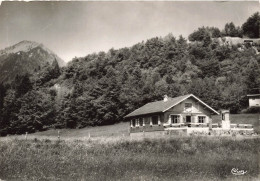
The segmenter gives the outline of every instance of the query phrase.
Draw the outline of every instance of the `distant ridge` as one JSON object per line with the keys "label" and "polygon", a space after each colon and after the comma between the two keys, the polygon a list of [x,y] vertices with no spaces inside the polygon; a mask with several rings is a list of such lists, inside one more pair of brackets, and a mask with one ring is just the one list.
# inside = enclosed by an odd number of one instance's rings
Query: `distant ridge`
{"label": "distant ridge", "polygon": [[32,41],[30,41],[24,40],[16,44],[6,48],[2,50],[0,50],[0,56],[2,55],[14,53],[23,52],[28,52],[35,48],[39,47],[46,51],[47,52],[55,57],[60,67],[62,67],[66,65],[66,63],[52,51],[46,47],[42,44]]}
{"label": "distant ridge", "polygon": [[64,61],[53,52],[46,47],[42,44],[36,42],[24,40],[16,44],[6,48],[2,50],[0,50],[0,82],[9,82],[13,80],[17,74],[23,74],[27,73],[32,74],[36,72],[41,68],[44,66],[52,64],[55,59],[57,61],[59,66],[62,67],[66,65]]}

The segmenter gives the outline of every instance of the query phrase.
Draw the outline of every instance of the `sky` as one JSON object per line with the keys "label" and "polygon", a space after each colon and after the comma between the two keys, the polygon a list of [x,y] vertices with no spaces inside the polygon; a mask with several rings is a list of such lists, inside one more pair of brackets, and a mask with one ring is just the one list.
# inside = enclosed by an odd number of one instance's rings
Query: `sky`
{"label": "sky", "polygon": [[199,27],[206,26],[214,26],[223,29],[225,24],[232,21],[236,26],[241,26],[251,15],[259,10],[260,6],[258,1],[248,2],[249,1],[237,2],[171,2],[167,1],[151,2],[74,2],[54,2],[48,1],[46,2],[2,2],[0,8],[0,49],[13,45],[21,41],[26,40],[38,42],[43,44],[54,52],[60,57],[67,62],[76,57],[81,57],[91,53],[102,51],[107,51],[111,48],[119,49],[117,48],[129,47],[139,42],[155,37],[163,37],[170,33],[177,37],[181,35],[187,38],[187,36]]}

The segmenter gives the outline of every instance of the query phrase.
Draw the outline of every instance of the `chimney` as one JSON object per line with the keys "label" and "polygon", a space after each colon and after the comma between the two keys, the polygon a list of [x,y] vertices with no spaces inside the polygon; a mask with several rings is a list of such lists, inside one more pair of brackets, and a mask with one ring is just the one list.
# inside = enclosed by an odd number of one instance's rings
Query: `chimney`
{"label": "chimney", "polygon": [[164,102],[167,102],[168,100],[168,96],[166,95],[164,95]]}

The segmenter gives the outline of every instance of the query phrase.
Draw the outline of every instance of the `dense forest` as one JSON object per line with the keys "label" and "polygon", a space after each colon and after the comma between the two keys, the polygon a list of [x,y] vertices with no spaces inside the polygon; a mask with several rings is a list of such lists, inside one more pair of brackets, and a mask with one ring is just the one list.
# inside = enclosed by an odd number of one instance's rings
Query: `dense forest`
{"label": "dense forest", "polygon": [[34,74],[17,75],[14,81],[9,84],[0,83],[0,135],[19,134],[44,130],[52,128],[81,128],[87,126],[92,126],[117,123],[124,120],[124,116],[140,106],[152,101],[161,100],[165,94],[171,97],[192,93],[200,98],[215,109],[229,109],[233,113],[255,111],[248,108],[248,99],[246,95],[250,93],[257,93],[260,81],[260,54],[257,54],[252,44],[222,45],[215,39],[219,37],[225,38],[225,36],[259,38],[259,31],[260,17],[259,13],[255,13],[240,27],[236,27],[233,22],[227,23],[222,31],[214,27],[202,27],[190,34],[188,40],[181,36],[176,38],[171,33],[164,37],[156,37],[136,44],[131,47],[116,50],[112,48],[107,52],[94,53],[80,58],[74,58],[66,67],[60,68],[55,60],[52,65],[46,66]]}

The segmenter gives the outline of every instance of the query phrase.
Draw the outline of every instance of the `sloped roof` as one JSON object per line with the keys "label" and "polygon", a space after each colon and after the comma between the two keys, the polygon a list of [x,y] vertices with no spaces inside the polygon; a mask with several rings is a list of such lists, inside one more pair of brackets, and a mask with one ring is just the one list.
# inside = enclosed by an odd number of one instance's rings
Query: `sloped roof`
{"label": "sloped roof", "polygon": [[129,117],[154,113],[164,112],[178,104],[190,97],[193,97],[203,104],[215,113],[218,114],[220,114],[219,113],[202,101],[198,98],[192,94],[188,94],[188,95],[181,96],[173,98],[168,97],[168,101],[164,102],[163,100],[154,102],[148,103],[141,107],[135,110],[129,114],[125,116],[126,118]]}
{"label": "sloped roof", "polygon": [[260,94],[250,94],[246,96],[250,97],[255,97],[260,96]]}

